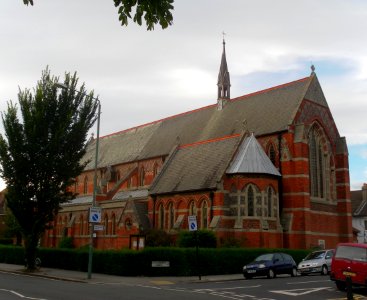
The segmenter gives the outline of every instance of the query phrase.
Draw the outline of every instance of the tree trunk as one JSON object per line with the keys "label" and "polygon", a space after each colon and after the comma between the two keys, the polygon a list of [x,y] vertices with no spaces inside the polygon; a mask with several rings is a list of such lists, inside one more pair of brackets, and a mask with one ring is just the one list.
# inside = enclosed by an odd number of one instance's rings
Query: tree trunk
{"label": "tree trunk", "polygon": [[25,249],[25,264],[27,271],[33,272],[36,268],[35,264],[37,252],[38,240],[38,236],[33,234],[34,235],[30,234],[24,237]]}

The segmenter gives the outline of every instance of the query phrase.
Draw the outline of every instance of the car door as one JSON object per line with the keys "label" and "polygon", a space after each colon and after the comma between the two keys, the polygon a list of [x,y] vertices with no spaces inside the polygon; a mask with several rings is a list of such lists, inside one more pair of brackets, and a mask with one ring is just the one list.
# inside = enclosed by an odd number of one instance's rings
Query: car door
{"label": "car door", "polygon": [[286,272],[285,269],[284,261],[283,256],[279,253],[275,253],[273,259],[273,267],[276,274],[282,274]]}
{"label": "car door", "polygon": [[325,263],[327,266],[328,270],[332,269],[331,268],[331,264],[332,258],[334,254],[334,250],[328,250],[325,255]]}

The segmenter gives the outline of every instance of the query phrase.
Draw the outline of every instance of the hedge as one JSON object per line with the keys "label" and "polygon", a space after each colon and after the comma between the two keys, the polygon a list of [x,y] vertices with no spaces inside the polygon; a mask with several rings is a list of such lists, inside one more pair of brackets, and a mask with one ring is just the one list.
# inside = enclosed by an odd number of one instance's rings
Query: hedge
{"label": "hedge", "polygon": [[[131,250],[93,250],[93,272],[115,275],[126,276],[194,276],[199,274],[204,275],[235,274],[241,273],[243,265],[247,264],[260,254],[272,252],[281,252],[288,253],[295,259],[296,263],[300,262],[311,250],[271,249],[243,248],[200,248],[197,257],[195,248],[159,247],[147,248],[139,251]],[[37,253],[42,262],[42,267],[56,268],[81,271],[87,271],[88,261],[88,249],[69,249],[47,248],[40,248]],[[23,266],[24,262],[24,248],[15,246],[0,245],[0,263],[18,264]],[[159,261],[169,262],[169,267],[152,267],[152,262]]]}

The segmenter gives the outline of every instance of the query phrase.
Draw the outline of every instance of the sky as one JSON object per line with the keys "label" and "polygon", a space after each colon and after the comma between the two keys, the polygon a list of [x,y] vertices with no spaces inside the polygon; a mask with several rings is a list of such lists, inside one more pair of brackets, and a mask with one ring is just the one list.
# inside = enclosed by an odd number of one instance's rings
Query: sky
{"label": "sky", "polygon": [[[99,96],[102,108],[100,132],[101,136],[216,103],[217,95],[217,79],[222,51],[223,32],[225,32],[227,62],[231,78],[231,98],[236,97],[309,76],[313,64],[341,136],[346,136],[349,152],[351,190],[361,189],[362,184],[367,182],[367,1],[355,0],[174,0],[173,25],[164,30],[157,26],[153,32],[132,22],[126,27],[120,25],[113,0],[34,0],[35,6],[25,6],[22,0],[0,0],[0,112],[5,111],[8,100],[16,102],[19,89],[34,88],[41,77],[41,72],[48,66],[52,74],[63,80],[65,72],[77,72],[80,82]],[[0,134],[5,133],[0,123]],[[0,181],[1,190],[5,185]]]}

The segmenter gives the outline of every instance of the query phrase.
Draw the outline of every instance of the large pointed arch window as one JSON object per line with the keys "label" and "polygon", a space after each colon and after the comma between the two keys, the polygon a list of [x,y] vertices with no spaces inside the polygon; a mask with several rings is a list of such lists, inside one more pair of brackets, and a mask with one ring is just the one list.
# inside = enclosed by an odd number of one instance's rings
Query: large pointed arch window
{"label": "large pointed arch window", "polygon": [[310,131],[308,136],[309,154],[309,166],[310,188],[310,197],[325,200],[335,200],[335,173],[334,162],[330,147],[325,135],[322,130],[322,129],[315,125]]}
{"label": "large pointed arch window", "polygon": [[310,191],[311,197],[324,198],[325,192],[325,169],[324,156],[320,137],[318,133],[314,127],[310,132],[309,137],[309,151],[310,185]]}

